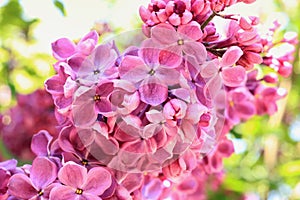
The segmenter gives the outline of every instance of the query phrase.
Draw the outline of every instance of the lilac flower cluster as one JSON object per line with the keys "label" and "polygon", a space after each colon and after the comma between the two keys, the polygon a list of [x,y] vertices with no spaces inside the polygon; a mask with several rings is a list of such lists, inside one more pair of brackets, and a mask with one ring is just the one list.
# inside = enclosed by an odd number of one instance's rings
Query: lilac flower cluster
{"label": "lilac flower cluster", "polygon": [[31,152],[30,145],[31,141],[34,134],[43,129],[49,131],[53,137],[58,137],[58,132],[56,127],[57,123],[55,119],[55,107],[52,99],[50,94],[44,90],[40,89],[32,93],[27,95],[17,95],[17,105],[10,109],[0,116],[0,137],[3,142],[5,146],[11,154],[19,159],[28,160],[32,160],[36,156]]}
{"label": "lilac flower cluster", "polygon": [[[98,34],[93,30],[76,43],[66,38],[59,39],[52,44],[53,55],[58,60],[54,65],[57,74],[45,81],[46,90],[52,95],[56,109],[56,118],[59,124],[59,135],[57,139],[52,138],[47,131],[41,131],[32,138],[31,149],[37,156],[31,165],[16,167],[16,162],[12,160],[0,163],[0,175],[4,182],[0,188],[0,199],[104,199],[110,200],[123,199],[205,199],[205,187],[211,174],[215,174],[215,182],[211,183],[216,188],[222,180],[223,170],[222,160],[235,152],[232,143],[225,135],[236,125],[256,115],[272,114],[277,111],[276,101],[286,96],[284,90],[276,87],[278,80],[271,74],[266,74],[261,78],[258,73],[258,64],[265,63],[270,55],[263,50],[270,51],[272,43],[262,39],[257,30],[258,19],[254,17],[247,18],[231,15],[222,15],[221,10],[241,1],[209,0],[152,0],[147,8],[141,6],[140,14],[144,23],[143,31],[147,38],[139,47],[129,47],[121,54],[113,41],[98,45]],[[227,25],[224,36],[218,32],[213,21],[214,17],[222,17]],[[290,62],[292,59],[291,54],[285,62]],[[243,3],[250,3],[254,0],[250,0]]]}

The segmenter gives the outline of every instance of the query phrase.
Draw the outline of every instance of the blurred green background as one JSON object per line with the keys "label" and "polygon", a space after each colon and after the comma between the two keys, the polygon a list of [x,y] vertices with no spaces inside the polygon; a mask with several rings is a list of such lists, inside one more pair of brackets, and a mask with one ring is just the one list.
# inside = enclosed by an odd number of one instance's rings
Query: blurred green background
{"label": "blurred green background", "polygon": [[[147,6],[148,0],[132,0],[128,1],[120,0],[90,0],[86,1],[72,0],[59,1],[55,0],[45,0],[41,1],[31,0],[6,0],[0,2],[0,111],[3,112],[15,104],[15,94],[28,94],[43,86],[44,80],[54,74],[51,64],[55,62],[51,55],[51,42],[62,37],[77,39],[81,37],[92,28],[96,29],[99,33],[108,32],[118,33],[131,30],[139,27],[141,22],[138,16],[138,7],[142,4]],[[290,92],[287,97],[279,102],[279,112],[270,118],[266,117],[255,117],[246,123],[238,125],[230,135],[235,145],[236,153],[230,158],[225,160],[225,166],[226,176],[224,182],[219,190],[208,192],[208,199],[241,199],[244,193],[250,199],[266,199],[271,200],[300,199],[300,91],[299,45],[295,51],[294,71],[292,77],[282,79],[280,86],[285,88]],[[278,38],[288,31],[300,32],[300,0],[259,0],[249,8],[245,5],[230,9],[230,12],[238,12],[248,15],[260,16],[263,26],[269,26],[276,17],[282,25]],[[0,150],[2,155],[5,159],[12,157],[0,140]]]}

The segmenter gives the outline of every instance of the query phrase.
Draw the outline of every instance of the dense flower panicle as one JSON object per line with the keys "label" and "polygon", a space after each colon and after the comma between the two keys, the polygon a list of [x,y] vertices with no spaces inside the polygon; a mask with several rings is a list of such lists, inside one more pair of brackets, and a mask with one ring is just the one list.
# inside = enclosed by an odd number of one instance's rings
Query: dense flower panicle
{"label": "dense flower panicle", "polygon": [[56,138],[58,134],[57,128],[56,130],[57,123],[55,118],[54,107],[51,96],[44,90],[38,90],[33,93],[28,95],[18,95],[17,100],[17,105],[9,110],[8,112],[1,117],[2,120],[0,128],[1,128],[1,137],[3,140],[4,144],[9,150],[13,154],[18,157],[22,159],[32,159],[34,156],[30,150],[30,144],[32,136],[40,130],[44,129],[49,131]]}
{"label": "dense flower panicle", "polygon": [[[76,43],[66,38],[59,39],[52,44],[53,56],[58,60],[54,65],[57,74],[49,78],[45,83],[46,90],[51,94],[55,107],[55,116],[58,122],[59,135],[56,139],[54,130],[35,131],[36,135],[32,139],[31,150],[37,156],[32,164],[18,168],[13,160],[6,163],[0,163],[0,179],[5,181],[0,183],[0,198],[49,199],[127,200],[132,199],[207,199],[205,188],[217,189],[223,180],[223,159],[229,157],[234,151],[233,144],[226,136],[234,126],[249,119],[255,115],[270,115],[277,111],[276,102],[287,94],[285,90],[277,87],[279,76],[286,76],[290,74],[293,49],[280,55],[274,53],[275,46],[271,38],[277,26],[273,27],[267,37],[261,37],[256,27],[259,21],[256,17],[241,17],[233,15],[224,15],[220,12],[237,2],[251,3],[256,0],[152,0],[148,7],[141,7],[139,11],[143,22],[143,32],[148,38],[143,41],[140,46],[129,47],[120,53],[115,42],[110,42],[98,45],[98,34],[93,30]],[[214,17],[222,17],[227,26],[223,36],[214,23]],[[259,74],[257,69],[261,63],[275,70],[271,73]],[[297,43],[294,35],[286,36],[280,43],[292,45]],[[22,105],[26,105],[27,99],[22,99]],[[30,134],[32,129],[26,129]],[[39,114],[41,105],[39,101]],[[6,121],[4,116],[1,121]]]}

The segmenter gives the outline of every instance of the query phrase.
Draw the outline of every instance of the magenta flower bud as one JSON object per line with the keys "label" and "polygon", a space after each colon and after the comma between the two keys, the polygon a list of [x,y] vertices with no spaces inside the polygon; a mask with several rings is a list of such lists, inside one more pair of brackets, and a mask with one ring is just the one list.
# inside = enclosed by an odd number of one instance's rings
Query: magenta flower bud
{"label": "magenta flower bud", "polygon": [[211,117],[208,113],[203,113],[205,114],[202,114],[200,118],[199,125],[203,127],[208,127],[210,123]]}
{"label": "magenta flower bud", "polygon": [[265,82],[270,83],[277,83],[278,81],[278,77],[276,73],[271,73],[266,75],[265,75],[263,79]]}
{"label": "magenta flower bud", "polygon": [[241,17],[239,24],[242,29],[247,30],[251,30],[252,28],[252,21],[248,18],[247,20],[245,17]]}
{"label": "magenta flower bud", "polygon": [[278,72],[281,76],[286,77],[288,77],[292,72],[293,66],[288,62],[284,62],[282,66],[279,67]]}
{"label": "magenta flower bud", "polygon": [[204,1],[200,0],[196,0],[192,5],[192,9],[191,7],[193,13],[195,14],[193,15],[197,15],[201,13],[200,12],[204,9],[204,5],[205,5]]}
{"label": "magenta flower bud", "polygon": [[149,19],[151,15],[150,11],[143,6],[142,5],[139,9],[139,12],[141,19],[144,20],[142,21],[146,23],[148,19]]}

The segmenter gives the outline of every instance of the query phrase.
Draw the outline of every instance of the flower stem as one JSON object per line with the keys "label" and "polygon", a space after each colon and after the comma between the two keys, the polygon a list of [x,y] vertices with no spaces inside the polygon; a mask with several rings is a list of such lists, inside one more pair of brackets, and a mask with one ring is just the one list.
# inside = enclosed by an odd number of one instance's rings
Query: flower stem
{"label": "flower stem", "polygon": [[213,11],[213,12],[208,18],[207,20],[206,18],[206,22],[205,20],[201,26],[202,31],[208,24],[217,14],[217,13]]}

